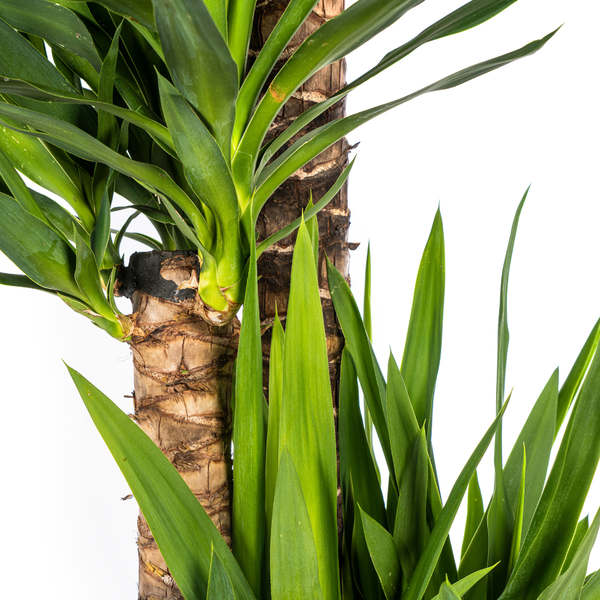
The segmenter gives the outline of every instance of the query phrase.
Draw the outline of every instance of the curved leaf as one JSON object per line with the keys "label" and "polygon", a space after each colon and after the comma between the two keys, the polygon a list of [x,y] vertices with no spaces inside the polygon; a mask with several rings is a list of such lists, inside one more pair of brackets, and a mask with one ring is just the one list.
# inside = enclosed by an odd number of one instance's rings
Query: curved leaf
{"label": "curved leaf", "polygon": [[424,551],[421,555],[413,576],[409,583],[404,600],[420,600],[425,592],[442,551],[451,526],[467,489],[471,478],[488,447],[496,431],[510,400],[506,401],[501,411],[483,437],[465,465],[456,481],[432,531]]}
{"label": "curved leaf", "polygon": [[22,271],[32,280],[42,287],[63,292],[81,300],[85,300],[74,279],[76,257],[72,247],[50,227],[21,208],[15,200],[9,196],[0,193],[0,250]]}
{"label": "curved leaf", "polygon": [[6,21],[13,27],[18,30],[41,37],[49,43],[53,43],[67,50],[88,61],[98,72],[101,67],[101,62],[92,37],[81,19],[69,9],[56,3],[45,0],[3,0],[0,4],[0,17]]}
{"label": "curved leaf", "polygon": [[396,546],[392,537],[388,531],[366,513],[359,507],[362,524],[367,544],[372,561],[381,583],[387,600],[393,600],[398,597],[401,588],[402,572]]}
{"label": "curved leaf", "polygon": [[414,291],[413,301],[401,366],[400,370],[417,419],[418,427],[426,427],[428,447],[431,448],[433,406],[433,398],[441,354],[443,314],[445,287],[445,251],[443,227],[439,208],[435,216],[430,235],[422,255]]}
{"label": "curved leaf", "polygon": [[233,439],[235,451],[235,483],[233,491],[232,516],[232,535],[234,552],[255,594],[260,597],[262,587],[262,567],[265,539],[265,424],[263,414],[262,352],[255,252],[253,249],[250,257],[236,371],[236,379]]}
{"label": "curved leaf", "polygon": [[600,404],[598,398],[600,391],[600,355],[596,354],[592,362],[578,398],[573,409],[566,431],[513,572],[501,600],[535,600],[544,589],[554,581],[559,574],[575,532],[580,514],[600,457]]}
{"label": "curved leaf", "polygon": [[[413,93],[396,100],[329,123],[306,134],[297,141],[279,157],[266,167],[258,172],[257,187],[253,202],[258,209],[263,206],[272,193],[293,173],[337,141],[364,123],[398,106],[426,93],[448,89],[455,87],[519,59],[537,52],[556,32],[556,31],[539,40],[528,44],[520,49],[461,70]],[[243,170],[253,168],[254,163],[250,164],[248,157],[254,156],[250,150],[241,154],[242,146],[235,158],[241,164],[233,166],[235,178],[243,182],[245,177],[252,179],[252,174],[244,173]]]}
{"label": "curved leaf", "polygon": [[335,437],[326,343],[317,275],[310,237],[305,225],[300,224],[293,259],[284,352],[283,391],[280,425],[280,453],[286,446],[296,467],[305,498],[314,536],[318,559],[319,579],[325,600],[337,600],[339,596],[337,521],[337,479]]}
{"label": "curved leaf", "polygon": [[67,367],[91,417],[128,483],[147,521],[167,564],[186,600],[205,600],[209,581],[211,554],[215,552],[231,580],[236,597],[240,600],[254,600],[254,596],[232,554],[208,515],[175,469],[164,455],[137,425],[93,385],[73,369]]}
{"label": "curved leaf", "polygon": [[181,94],[197,109],[221,148],[226,161],[229,161],[231,149],[231,134],[234,121],[235,105],[238,89],[237,67],[223,38],[204,3],[191,0],[153,0],[158,31],[167,64],[174,83]]}
{"label": "curved leaf", "polygon": [[296,600],[303,597],[319,600],[323,600],[324,596],[319,581],[318,554],[308,509],[306,491],[302,486],[291,455],[285,443],[280,458],[274,502],[271,542],[271,595],[273,600]]}
{"label": "curved leaf", "polygon": [[93,137],[72,125],[49,116],[15,106],[0,103],[0,115],[5,115],[24,123],[37,130],[35,133],[18,129],[17,131],[44,139],[77,156],[93,162],[100,162],[113,168],[117,171],[135,179],[168,196],[183,209],[192,222],[203,246],[209,247],[212,236],[204,218],[199,209],[162,169],[150,164],[134,161],[112,150]]}

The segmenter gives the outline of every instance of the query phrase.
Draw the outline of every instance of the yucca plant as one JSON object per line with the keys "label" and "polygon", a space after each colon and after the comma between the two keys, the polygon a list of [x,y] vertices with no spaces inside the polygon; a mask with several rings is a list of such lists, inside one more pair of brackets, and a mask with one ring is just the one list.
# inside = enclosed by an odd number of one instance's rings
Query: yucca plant
{"label": "yucca plant", "polygon": [[[298,228],[299,218],[256,244],[257,219],[271,195],[299,169],[359,125],[392,108],[428,92],[450,88],[539,50],[553,34],[515,51],[465,69],[395,101],[321,125],[319,117],[352,90],[424,44],[480,25],[515,1],[472,0],[385,56],[374,68],[327,99],[313,105],[270,141],[266,138],[278,114],[307,79],[377,34],[422,1],[361,0],[336,18],[326,20],[281,64],[289,43],[304,24],[316,2],[292,1],[251,66],[247,57],[255,4],[156,0],[132,3],[29,0],[0,2],[0,249],[23,273],[0,275],[0,283],[50,292],[115,338],[128,341],[133,351],[136,378],[135,405],[137,421],[178,468],[227,541],[231,538],[229,437],[231,428],[231,379],[239,329],[234,317],[242,302],[257,257]],[[262,395],[255,386],[237,401],[245,415],[237,420],[235,503],[254,511],[250,526],[242,519],[233,522],[233,542],[238,536],[239,562],[255,561],[262,552],[260,482],[244,475],[255,471],[265,450],[261,439]],[[169,594],[169,576],[144,519],[140,519],[141,596]],[[158,253],[139,256],[123,269],[120,245],[125,236],[146,244]],[[351,166],[347,166],[304,216],[309,220],[330,201],[343,186]],[[113,232],[114,196],[129,200],[132,213],[123,227]],[[129,231],[135,216],[146,215],[157,233],[153,236]],[[133,313],[125,316],[116,306],[115,293],[133,298]],[[252,348],[253,368],[245,375],[258,382],[261,351]],[[254,528],[253,547],[242,551],[246,527]],[[20,174],[60,199],[54,200],[23,182]],[[256,591],[263,585],[249,576]]]}
{"label": "yucca plant", "polygon": [[[498,327],[497,416],[462,470],[445,503],[441,501],[430,437],[434,389],[440,360],[445,282],[444,238],[441,215],[437,213],[421,260],[401,365],[390,355],[386,381],[376,360],[354,297],[338,271],[329,264],[330,290],[347,342],[343,357],[340,408],[340,457],[344,513],[344,544],[338,554],[336,515],[336,456],[326,349],[315,262],[316,229],[301,224],[295,251],[286,330],[275,320],[271,360],[270,400],[259,435],[266,435],[267,448],[263,463],[247,475],[259,483],[257,493],[265,504],[257,529],[244,529],[248,541],[230,551],[179,475],[148,438],[103,394],[75,371],[70,372],[89,411],[147,518],[184,598],[355,598],[416,599],[597,599],[599,575],[585,572],[600,524],[600,511],[591,524],[579,515],[600,457],[600,358],[596,351],[600,335],[600,321],[595,325],[568,376],[559,388],[558,370],[551,375],[505,462],[502,456],[501,421],[509,402],[504,387],[508,347],[507,301],[510,264],[524,197],[518,208],[512,228],[501,279]],[[238,392],[260,391],[260,383],[247,377],[254,372],[252,351],[261,346],[255,277],[248,285],[238,368]],[[358,382],[368,403],[390,476],[386,502],[359,407]],[[485,505],[478,485],[477,466],[495,435],[495,487],[493,496]],[[448,538],[450,527],[466,495],[468,514],[460,558],[457,562]],[[265,549],[253,558],[246,552],[256,539],[266,539]],[[246,506],[234,506],[244,520],[253,516]],[[562,437],[557,435],[570,410],[569,421]],[[550,457],[555,442],[559,448],[552,465]],[[245,416],[237,407],[236,420]]]}

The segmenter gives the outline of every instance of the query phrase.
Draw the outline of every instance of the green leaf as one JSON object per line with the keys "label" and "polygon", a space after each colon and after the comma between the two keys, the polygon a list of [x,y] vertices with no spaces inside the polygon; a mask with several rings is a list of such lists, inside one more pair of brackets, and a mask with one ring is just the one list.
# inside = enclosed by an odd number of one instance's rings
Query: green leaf
{"label": "green leaf", "polygon": [[355,501],[382,526],[387,527],[387,521],[383,497],[373,458],[367,443],[360,411],[356,369],[347,348],[342,351],[340,382],[339,411],[339,424],[340,482],[345,499],[349,493],[350,479],[352,473],[353,493]]}
{"label": "green leaf", "polygon": [[393,535],[394,541],[400,560],[405,582],[409,583],[417,563],[426,545],[429,535],[429,530],[427,524],[427,509],[429,466],[429,460],[425,430],[422,427],[414,442],[411,454],[403,474],[401,484]]}
{"label": "green leaf", "polygon": [[285,336],[283,328],[276,311],[272,332],[269,365],[269,411],[266,450],[266,471],[265,475],[266,503],[266,520],[268,539],[270,539],[273,506],[279,461],[279,442],[281,406],[283,387],[283,360]]}
{"label": "green leaf", "polygon": [[555,438],[558,433],[561,426],[575,396],[580,387],[593,356],[600,340],[600,318],[595,324],[566,379],[560,389],[558,397],[558,403],[555,432]]}
{"label": "green leaf", "polygon": [[0,176],[5,182],[13,196],[17,201],[23,210],[47,224],[50,224],[35,201],[30,191],[9,160],[0,148]]}
{"label": "green leaf", "polygon": [[173,225],[175,223],[174,219],[164,212],[152,207],[149,207],[145,205],[133,204],[125,206],[112,208],[110,212],[114,212],[124,210],[134,210],[147,216],[151,221],[155,221],[161,223]]}
{"label": "green leaf", "polygon": [[116,321],[117,319],[104,291],[102,286],[101,279],[97,262],[93,252],[80,235],[75,234],[76,240],[76,260],[75,279],[80,290],[94,311],[103,317],[112,321]]}
{"label": "green leaf", "polygon": [[[275,494],[271,543],[271,595],[273,600],[296,600],[303,597],[319,600],[323,600],[324,596],[319,582],[318,553],[307,505],[308,498],[302,485],[291,455],[285,443],[284,444],[280,460]],[[337,570],[334,574],[337,578]]]}
{"label": "green leaf", "polygon": [[591,576],[590,580],[586,582],[582,592],[579,600],[600,600],[600,574],[597,570],[596,573]]}
{"label": "green leaf", "polygon": [[253,246],[250,258],[236,370],[236,396],[233,435],[233,443],[235,450],[235,483],[233,493],[232,518],[232,536],[234,553],[251,587],[258,598],[261,594],[262,563],[264,554],[265,533],[265,435],[263,413],[262,351],[255,251]]}
{"label": "green leaf", "polygon": [[483,504],[483,500],[478,480],[477,471],[475,471],[469,484],[467,502],[467,515],[461,553],[461,559],[464,558],[468,548],[476,533],[478,527],[484,515]]}
{"label": "green leaf", "polygon": [[[509,574],[511,545],[515,523],[504,480],[502,452],[502,428],[500,424],[495,439],[494,460],[495,480],[494,493],[488,513],[488,565],[499,562],[499,566],[488,576],[488,597],[492,600],[498,598],[504,589]],[[505,379],[509,340],[507,300],[510,268],[520,215],[526,199],[529,189],[527,189],[517,209],[512,226],[501,277],[500,302],[498,322],[497,376],[496,389],[496,412],[500,411],[504,400],[505,390]]]}
{"label": "green leaf", "polygon": [[89,239],[89,233],[83,227],[80,221],[55,201],[44,195],[30,188],[29,190],[46,219],[50,222],[55,229],[62,234],[65,240],[75,241],[74,231],[77,231],[85,240]]}
{"label": "green leaf", "polygon": [[116,318],[113,320],[109,320],[96,313],[88,303],[81,302],[71,297],[58,293],[58,296],[74,311],[92,321],[98,327],[106,332],[113,337],[122,341],[126,335],[127,319],[123,324]]}
{"label": "green leaf", "polygon": [[[258,208],[262,207],[271,194],[293,173],[337,141],[361,125],[391,109],[429,92],[450,89],[526,56],[533,54],[541,48],[556,32],[552,32],[541,40],[535,41],[515,51],[472,66],[455,73],[402,98],[344,118],[333,121],[306,134],[267,166],[257,170],[257,187],[253,202]],[[240,146],[234,163],[234,173],[237,180],[242,181],[246,178],[252,179],[252,175],[244,169],[253,170],[255,164],[248,161],[253,151]],[[267,155],[261,161],[261,166],[266,163]],[[275,149],[270,147],[269,153]]]}
{"label": "green leaf", "polygon": [[327,259],[327,267],[329,287],[336,314],[344,334],[345,342],[353,359],[361,386],[373,420],[392,479],[393,486],[397,487],[394,472],[394,466],[386,417],[386,385],[363,324],[356,302],[348,285],[337,269]]}
{"label": "green leaf", "polygon": [[523,513],[522,536],[521,540],[524,541],[544,487],[553,444],[557,406],[558,390],[558,369],[553,373],[536,402],[526,421],[515,443],[504,468],[504,482],[511,508],[514,514],[517,508],[523,464],[524,448],[527,448],[527,468],[525,486],[526,490]]}
{"label": "green leaf", "polygon": [[[235,123],[233,134],[233,148],[236,149],[260,94],[277,61],[295,33],[311,12],[318,0],[291,0],[287,5],[284,11],[245,78],[237,99]],[[232,35],[230,39],[230,49],[242,73],[246,60],[247,41],[240,36]],[[254,4],[254,0],[231,0],[230,9],[232,20],[244,20],[246,7]],[[245,41],[246,48],[242,57],[241,53]],[[243,6],[242,10],[238,9]]]}
{"label": "green leaf", "polygon": [[56,102],[94,106],[98,110],[111,114],[139,127],[149,134],[156,143],[169,154],[175,157],[175,152],[170,134],[166,127],[152,118],[129,109],[91,98],[85,98],[77,94],[53,88],[39,84],[34,85],[27,82],[15,79],[1,79],[0,84],[0,93],[17,94],[24,97],[52,102]]}
{"label": "green leaf", "polygon": [[367,544],[372,561],[381,583],[387,600],[393,600],[398,597],[401,588],[402,572],[399,559],[393,537],[388,531],[359,507],[363,527]]}
{"label": "green leaf", "polygon": [[447,580],[440,585],[439,596],[438,594],[439,600],[461,600],[461,598]]}
{"label": "green leaf", "polygon": [[334,98],[338,101],[349,92],[405,57],[424,44],[444,37],[462,32],[474,27],[490,19],[514,3],[517,0],[471,0],[424,30],[413,39],[390,52],[375,66],[335,94]]}
{"label": "green leaf", "polygon": [[[360,0],[337,16],[327,21],[305,40],[276,75],[255,111],[240,143],[236,157],[242,157],[237,170],[236,180],[250,182],[258,151],[271,123],[283,105],[289,98],[309,77],[320,69],[338,60],[370,39],[397,20],[410,9],[424,0]],[[254,160],[246,162],[248,156]]]}
{"label": "green leaf", "polygon": [[[256,0],[229,0],[229,2],[224,2],[221,0],[212,0],[207,5],[224,38],[228,41],[229,49],[237,67],[238,81],[242,81],[245,75],[248,52],[253,22]],[[213,3],[217,5],[222,5],[228,13],[221,22],[215,18],[215,10],[210,8]]]}
{"label": "green leaf", "polygon": [[387,394],[387,422],[397,486],[399,490],[402,478],[416,439],[420,429],[403,378],[391,351],[388,363]]}
{"label": "green leaf", "polygon": [[[154,21],[152,4],[152,0],[95,0],[100,4],[110,11],[134,21],[136,21],[148,29],[155,30],[156,26]],[[73,4],[82,3],[88,0],[70,0]]]}
{"label": "green leaf", "polygon": [[346,550],[350,550],[353,556],[354,572],[355,579],[364,596],[372,600],[382,597],[382,591],[378,576],[370,559],[358,505],[362,506],[382,527],[387,527],[386,512],[375,464],[367,443],[360,411],[357,377],[355,368],[347,348],[343,348],[342,355],[340,377],[339,410],[338,428],[339,432],[340,480],[344,504],[344,518],[346,542]]}
{"label": "green leaf", "polygon": [[239,282],[246,259],[242,250],[239,229],[239,213],[235,187],[223,154],[216,141],[189,104],[168,81],[159,75],[159,84],[162,104],[168,126],[173,136],[173,140],[179,156],[184,166],[184,173],[194,192],[204,203],[210,207],[218,223],[219,234],[218,245],[213,251],[218,265],[219,283],[221,287],[228,287]]}
{"label": "green leaf", "polygon": [[0,273],[0,285],[4,285],[14,287],[20,287],[42,291],[53,294],[57,293],[53,290],[48,289],[38,285],[25,275],[8,273]]}
{"label": "green leaf", "polygon": [[435,216],[430,235],[423,253],[416,281],[410,318],[401,366],[400,370],[409,396],[412,403],[419,427],[426,427],[428,447],[431,448],[433,405],[433,399],[441,352],[444,296],[445,286],[445,260],[444,237],[441,214],[438,208]]}
{"label": "green leaf", "polygon": [[22,133],[27,133],[48,141],[81,158],[94,162],[101,162],[169,197],[181,207],[190,219],[203,246],[210,247],[211,233],[202,214],[192,201],[173,181],[163,170],[153,165],[134,161],[119,154],[73,125],[48,116],[15,106],[0,103],[0,115],[6,115],[24,123],[38,131],[34,133],[18,129]]}
{"label": "green leaf", "polygon": [[[153,250],[164,250],[163,245],[157,240],[147,235],[139,233],[131,232],[124,231],[120,238],[125,237],[141,243],[147,246]],[[116,245],[116,237],[115,240],[115,246],[118,248]]]}
{"label": "green leaf", "polygon": [[[71,93],[77,93],[75,89],[51,62],[47,59],[24,37],[7,24],[4,20],[0,19],[0,76],[4,78],[24,80],[34,85],[38,84]],[[35,109],[81,127],[88,133],[95,132],[95,126],[96,115],[89,107],[73,105],[51,104],[37,102],[23,98],[12,97],[23,106]]]}
{"label": "green leaf", "polygon": [[569,568],[589,528],[589,520],[587,516],[580,520],[578,524],[570,546],[568,554],[562,566],[561,573],[562,574]]}
{"label": "green leaf", "polygon": [[[315,214],[314,216],[305,220],[306,226],[310,236],[311,242],[313,249],[313,256],[317,270],[318,271],[319,264],[318,260],[319,250],[319,230],[317,217]],[[307,207],[308,211],[314,206],[312,200],[312,192],[311,190],[310,198]]]}
{"label": "green leaf", "polygon": [[[464,578],[481,571],[486,568],[487,564],[488,544],[487,519],[487,510],[483,516],[475,533],[464,555],[461,560],[458,571],[459,577]],[[474,585],[473,589],[468,592],[465,597],[466,600],[486,600],[487,596],[487,577],[485,577]]]}
{"label": "green leaf", "polygon": [[420,558],[403,600],[420,600],[425,592],[442,551],[451,526],[467,489],[471,478],[488,447],[496,431],[508,404],[508,399],[501,411],[483,437],[463,468],[452,489],[447,501],[437,519],[428,542]]}
{"label": "green leaf", "polygon": [[518,499],[515,511],[514,512],[514,526],[511,544],[510,555],[508,564],[507,575],[509,576],[513,569],[519,552],[521,547],[523,528],[524,504],[525,498],[526,474],[526,449],[524,446],[523,451],[523,462],[521,480],[519,488]]}
{"label": "green leaf", "polygon": [[253,600],[254,596],[230,550],[202,506],[165,456],[136,424],[103,394],[77,372],[67,366],[90,415],[129,485],[147,521],[160,550],[186,600],[205,600],[209,581],[211,554],[216,553],[230,578],[238,600]]}
{"label": "green leaf", "polygon": [[339,596],[337,541],[337,477],[335,439],[327,350],[317,275],[310,238],[305,225],[300,224],[293,258],[284,352],[283,395],[280,422],[280,451],[287,448],[296,467],[305,498],[314,536],[318,560],[319,579],[325,600],[337,600]]}
{"label": "green leaf", "polygon": [[551,585],[538,597],[538,600],[579,600],[584,583],[590,554],[594,546],[600,525],[600,511],[599,511],[574,556],[573,561],[567,570]]}
{"label": "green leaf", "polygon": [[90,244],[95,257],[98,268],[101,268],[102,263],[110,238],[110,202],[108,194],[108,189],[104,189],[98,213],[98,217],[96,225],[90,237]]}
{"label": "green leaf", "polygon": [[169,0],[153,0],[158,31],[167,64],[176,88],[199,112],[220,147],[227,162],[230,158],[231,134],[233,126],[238,84],[237,66],[232,57],[225,41],[204,3],[191,0],[179,0],[174,3]]}
{"label": "green leaf", "polygon": [[39,36],[49,43],[55,44],[67,50],[88,61],[96,70],[100,71],[101,63],[93,39],[83,22],[77,15],[67,8],[55,3],[44,0],[3,0],[0,6],[0,17],[17,30]]}
{"label": "green leaf", "polygon": [[235,596],[231,580],[218,556],[214,551],[214,545],[211,548],[211,560],[210,567],[208,588],[206,600],[235,600]]}
{"label": "green leaf", "polygon": [[[370,241],[368,242],[365,274],[365,280],[363,304],[363,320],[366,331],[370,341],[373,342],[371,312],[371,264]],[[366,402],[363,398],[363,410],[365,423],[364,424],[367,442],[372,455],[374,456],[373,445],[373,421]],[[378,478],[381,477],[377,469]]]}
{"label": "green leaf", "polygon": [[554,581],[559,574],[577,526],[579,516],[600,457],[600,405],[597,400],[600,389],[600,355],[596,354],[592,362],[578,398],[573,408],[568,425],[550,474],[512,574],[501,600],[535,600],[544,589]]}
{"label": "green leaf", "polygon": [[31,135],[31,131],[14,131],[14,127],[23,127],[16,121],[4,116],[0,125],[0,148],[6,155],[10,161],[22,174],[35,183],[66,200],[74,209],[82,221],[84,227],[89,231],[93,229],[95,222],[95,217],[86,202],[78,181],[74,181],[41,140]]}
{"label": "green leaf", "polygon": [[371,600],[378,600],[384,597],[384,591],[370,554],[365,536],[360,507],[354,496],[354,482],[353,473],[350,473],[350,483],[344,498],[345,504],[344,518],[348,535],[346,547],[350,552],[353,579],[360,595]]}
{"label": "green leaf", "polygon": [[63,240],[52,228],[22,209],[12,197],[0,193],[0,250],[26,275],[37,284],[45,288],[61,291],[81,300],[85,299],[78,287],[74,277],[76,257],[72,247]]}
{"label": "green leaf", "polygon": [[[451,585],[452,590],[461,597],[465,594],[477,583],[491,571],[494,567],[493,566],[478,571],[466,577]],[[440,600],[440,596],[438,595],[431,599],[434,600]]]}

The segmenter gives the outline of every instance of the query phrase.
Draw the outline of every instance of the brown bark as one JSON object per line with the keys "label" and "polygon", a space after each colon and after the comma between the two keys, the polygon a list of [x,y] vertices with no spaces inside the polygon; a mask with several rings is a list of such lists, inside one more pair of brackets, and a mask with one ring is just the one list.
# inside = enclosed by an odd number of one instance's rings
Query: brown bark
{"label": "brown bark", "polygon": [[[197,257],[189,253],[154,252],[134,255],[127,272],[123,274],[122,294],[131,296],[134,311],[131,316],[134,326],[131,343],[135,372],[134,419],[171,461],[205,509],[227,542],[231,544],[230,527],[231,460],[230,456],[231,396],[231,374],[237,349],[238,331],[237,322],[221,327],[209,326],[196,312],[195,289],[188,287],[198,269]],[[139,579],[139,598],[151,600],[181,597],[142,514],[138,519]]]}
{"label": "brown bark", "polygon": [[[328,289],[325,254],[349,282],[349,251],[352,245],[348,243],[348,231],[350,220],[347,198],[347,185],[338,194],[318,215],[320,239],[318,269],[327,344],[337,438],[337,417],[339,374],[343,337],[335,316]],[[259,216],[257,225],[260,239],[264,239],[299,217],[307,205],[311,194],[315,204],[330,189],[348,163],[349,147],[345,137],[299,170],[274,193]],[[285,319],[288,302],[293,249],[296,235],[292,235],[275,244],[262,255],[258,263],[260,316],[263,323],[268,324],[273,322],[276,307],[280,319]],[[305,82],[286,104],[274,122],[267,137],[268,142],[288,127],[296,117],[316,103],[325,99],[345,85],[346,60],[341,60],[321,70]],[[327,20],[339,14],[344,9],[344,0],[321,0],[290,43],[274,72],[277,72],[282,64],[303,41]],[[287,1],[268,0],[257,6],[251,45],[251,54],[257,54],[287,6]],[[345,100],[341,100],[325,112],[312,124],[303,130],[301,134],[345,115]],[[265,394],[268,386],[268,369],[271,335],[269,330],[263,335],[264,383]],[[341,493],[338,488],[338,533],[342,533]],[[279,152],[282,152],[300,137],[299,133]]]}

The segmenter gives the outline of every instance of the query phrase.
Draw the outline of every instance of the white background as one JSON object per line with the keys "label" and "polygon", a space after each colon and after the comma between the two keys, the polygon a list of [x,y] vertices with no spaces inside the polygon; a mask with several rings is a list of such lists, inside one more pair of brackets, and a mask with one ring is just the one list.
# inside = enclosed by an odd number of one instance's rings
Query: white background
{"label": "white background", "polygon": [[[351,240],[362,244],[353,255],[353,289],[360,299],[367,240],[371,240],[373,260],[373,315],[376,352],[385,370],[390,345],[400,362],[418,263],[439,203],[442,212],[446,241],[446,299],[443,348],[434,415],[434,444],[443,497],[494,416],[496,337],[500,275],[513,214],[528,184],[533,184],[521,218],[509,288],[510,345],[506,390],[515,389],[505,421],[505,452],[509,451],[526,415],[555,367],[560,365],[561,383],[600,313],[597,248],[600,205],[598,201],[599,117],[597,26],[600,10],[596,4],[553,0],[522,0],[479,29],[427,45],[352,95],[347,104],[352,113],[401,96],[471,64],[515,49],[565,24],[541,52],[453,90],[431,94],[401,107],[353,133],[351,143],[361,142],[350,185],[352,216]],[[125,410],[131,412],[132,366],[129,350],[48,295],[3,287],[0,298],[4,319],[2,343],[3,417],[1,421],[3,542],[0,552],[5,597],[35,598],[43,587],[46,598],[134,600],[137,596],[136,502],[119,500],[130,492],[81,403],[60,359],[86,375]],[[349,59],[349,82],[393,49],[463,2],[429,0]],[[479,472],[486,501],[492,489],[492,458],[486,456]],[[600,505],[600,488],[595,487],[583,512],[593,514]],[[461,549],[461,514],[453,534],[455,550]],[[595,554],[589,569],[600,567],[600,555]],[[0,270],[15,270],[0,256]]]}

